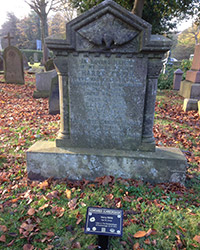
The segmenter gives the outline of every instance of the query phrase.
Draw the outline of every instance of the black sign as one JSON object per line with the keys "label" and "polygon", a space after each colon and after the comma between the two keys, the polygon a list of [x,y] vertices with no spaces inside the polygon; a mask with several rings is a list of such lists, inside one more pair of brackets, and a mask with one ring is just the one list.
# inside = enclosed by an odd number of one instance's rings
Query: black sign
{"label": "black sign", "polygon": [[123,232],[123,210],[119,209],[98,208],[96,207],[88,207],[87,211],[85,229],[85,233],[88,234],[93,234],[111,236],[116,236],[121,237]]}

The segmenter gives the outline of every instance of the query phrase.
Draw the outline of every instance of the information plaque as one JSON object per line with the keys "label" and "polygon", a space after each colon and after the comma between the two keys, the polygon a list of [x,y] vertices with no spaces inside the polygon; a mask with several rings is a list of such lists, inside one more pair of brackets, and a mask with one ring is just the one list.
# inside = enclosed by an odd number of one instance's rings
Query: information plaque
{"label": "information plaque", "polygon": [[116,236],[121,237],[123,233],[123,210],[119,209],[100,208],[94,207],[88,207],[87,211],[85,229],[85,233],[88,234],[93,234],[109,236]]}

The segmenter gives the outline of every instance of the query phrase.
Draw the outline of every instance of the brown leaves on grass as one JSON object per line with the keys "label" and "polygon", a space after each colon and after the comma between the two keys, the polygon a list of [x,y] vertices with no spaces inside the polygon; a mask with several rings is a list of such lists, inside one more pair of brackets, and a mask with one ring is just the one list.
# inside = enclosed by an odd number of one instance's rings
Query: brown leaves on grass
{"label": "brown leaves on grass", "polygon": [[194,240],[200,244],[200,235],[194,235],[196,236],[192,239]]}

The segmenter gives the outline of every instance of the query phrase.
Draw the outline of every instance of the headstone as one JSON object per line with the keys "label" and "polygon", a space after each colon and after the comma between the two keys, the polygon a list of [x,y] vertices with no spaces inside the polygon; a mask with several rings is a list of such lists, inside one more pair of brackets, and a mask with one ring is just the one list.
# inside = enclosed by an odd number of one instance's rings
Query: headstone
{"label": "headstone", "polygon": [[183,71],[179,69],[177,69],[174,73],[173,85],[173,89],[175,90],[179,90],[180,88],[181,81],[182,79]]}
{"label": "headstone", "polygon": [[23,57],[21,52],[20,51],[20,50],[13,46],[9,46],[4,50],[3,54],[4,62],[4,75],[6,83],[13,83],[20,84],[24,84],[24,76],[23,61]]}
{"label": "headstone", "polygon": [[0,55],[0,71],[3,71],[3,57],[4,56]]}
{"label": "headstone", "polygon": [[51,70],[51,71],[39,73],[36,74],[36,90],[33,95],[34,98],[42,98],[49,97],[51,86],[51,82],[53,77],[57,76],[57,74],[56,70]]}
{"label": "headstone", "polygon": [[97,177],[107,175],[125,178],[135,178],[154,183],[165,182],[177,182],[184,183],[187,163],[185,158],[180,150],[176,148],[156,148],[153,133],[154,111],[158,76],[162,67],[162,58],[164,53],[170,49],[171,41],[163,36],[151,35],[151,25],[123,8],[113,1],[107,0],[90,10],[67,24],[67,40],[47,39],[48,48],[53,50],[55,57],[54,61],[59,77],[60,111],[61,119],[60,132],[55,142],[41,141],[34,144],[27,152],[27,170],[29,179],[42,179],[51,177],[60,178],[68,177],[70,179],[86,179],[93,180]]}
{"label": "headstone", "polygon": [[188,99],[195,99],[200,100],[200,44],[197,44],[195,47],[194,57],[193,60],[191,70],[187,71],[186,74],[186,80],[181,82],[179,94],[185,98]]}
{"label": "headstone", "polygon": [[38,53],[35,52],[33,55],[33,59],[35,63],[36,62],[37,64],[38,60]]}
{"label": "headstone", "polygon": [[11,36],[10,37],[10,32],[8,32],[7,36],[4,37],[4,39],[8,39],[8,46],[11,46],[11,40],[15,38]]}
{"label": "headstone", "polygon": [[55,76],[53,79],[52,77],[51,86],[49,97],[49,114],[56,115],[54,114],[58,114],[60,113],[59,100],[59,89],[58,80],[58,76]]}

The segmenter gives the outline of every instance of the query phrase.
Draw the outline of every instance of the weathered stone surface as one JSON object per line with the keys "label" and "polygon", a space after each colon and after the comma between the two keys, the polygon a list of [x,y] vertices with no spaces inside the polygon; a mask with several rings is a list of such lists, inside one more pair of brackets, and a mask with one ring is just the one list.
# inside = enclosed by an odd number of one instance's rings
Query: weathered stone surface
{"label": "weathered stone surface", "polygon": [[198,109],[198,100],[196,99],[191,99],[191,98],[189,99],[185,98],[184,101],[183,105],[183,109],[185,112],[193,110],[197,111]]}
{"label": "weathered stone surface", "polygon": [[21,52],[20,51],[20,50],[13,46],[9,46],[4,50],[3,54],[4,62],[4,73],[5,81],[8,83],[24,84],[24,78],[23,61],[23,57]]}
{"label": "weathered stone surface", "polygon": [[0,55],[0,71],[3,71],[3,56]]}
{"label": "weathered stone surface", "polygon": [[59,98],[59,89],[58,80],[58,76],[57,76],[53,78],[52,79],[51,84],[51,88],[49,98],[49,114],[55,115],[53,114],[58,114],[60,113]]}
{"label": "weathered stone surface", "polygon": [[32,179],[54,177],[59,178],[68,177],[72,179],[94,179],[98,176],[109,175],[126,178],[135,178],[156,183],[170,181],[184,183],[186,164],[186,160],[178,149],[156,149],[153,133],[154,110],[157,86],[157,79],[162,66],[162,58],[164,53],[170,49],[171,41],[161,36],[151,34],[151,25],[126,10],[111,0],[106,0],[67,24],[66,40],[50,39],[46,40],[48,48],[52,49],[55,56],[54,63],[58,73],[59,81],[60,110],[61,118],[60,132],[56,140],[56,144],[48,142],[38,142],[27,151],[27,166],[28,176]]}
{"label": "weathered stone surface", "polygon": [[56,70],[51,70],[51,71],[39,73],[36,74],[36,90],[33,95],[34,98],[47,97],[49,97],[51,86],[51,82],[53,77],[57,76],[57,74]]}
{"label": "weathered stone surface", "polygon": [[55,68],[53,61],[53,59],[50,59],[46,61],[44,67],[46,72],[47,71],[54,70]]}
{"label": "weathered stone surface", "polygon": [[174,73],[173,85],[173,89],[175,90],[179,90],[180,88],[181,81],[182,79],[183,71],[179,69],[177,69]]}
{"label": "weathered stone surface", "polygon": [[186,72],[186,80],[194,83],[200,83],[200,71],[198,71],[190,70]]}
{"label": "weathered stone surface", "polygon": [[196,44],[198,45],[195,45],[195,48],[193,60],[191,69],[193,70],[200,71],[200,58],[199,60],[200,54],[200,44]]}
{"label": "weathered stone surface", "polygon": [[198,99],[200,99],[200,84],[190,82],[185,80],[181,82],[179,94],[185,98]]}
{"label": "weathered stone surface", "polygon": [[183,184],[185,180],[186,162],[185,158],[180,150],[176,148],[156,148],[156,152],[146,152],[114,150],[101,150],[77,148],[62,148],[56,147],[54,142],[48,142],[44,141],[42,142],[38,142],[29,149],[27,153],[27,161],[28,165],[27,170],[29,179],[43,179],[51,177],[60,178],[68,177],[70,179],[77,180],[86,179],[93,180],[97,177],[107,175],[111,175],[117,177],[139,179],[153,183],[168,182],[178,182]]}

